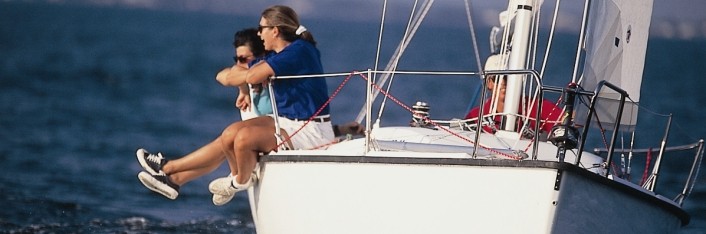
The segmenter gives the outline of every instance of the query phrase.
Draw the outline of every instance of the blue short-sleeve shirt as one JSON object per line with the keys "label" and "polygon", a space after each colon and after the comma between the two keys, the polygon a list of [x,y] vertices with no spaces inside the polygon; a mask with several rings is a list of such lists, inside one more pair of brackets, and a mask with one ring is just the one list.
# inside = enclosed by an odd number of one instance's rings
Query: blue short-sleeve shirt
{"label": "blue short-sleeve shirt", "polygon": [[[273,84],[274,94],[279,115],[292,119],[307,119],[313,116],[324,104],[329,99],[326,81],[324,78],[298,78],[294,79],[275,79]],[[272,52],[266,55],[264,59],[273,70],[276,76],[304,75],[319,74],[323,74],[323,69],[320,58],[320,54],[317,48],[309,42],[301,39],[297,39],[278,53]],[[329,107],[327,106],[317,115],[325,115],[329,114]]]}

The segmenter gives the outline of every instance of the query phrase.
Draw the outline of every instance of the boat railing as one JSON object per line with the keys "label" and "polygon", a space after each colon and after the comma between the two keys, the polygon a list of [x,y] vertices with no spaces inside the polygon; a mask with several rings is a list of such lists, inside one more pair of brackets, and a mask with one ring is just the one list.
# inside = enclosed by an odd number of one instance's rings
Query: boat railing
{"label": "boat railing", "polygon": [[[487,79],[488,76],[495,75],[529,75],[536,84],[539,91],[540,95],[538,95],[537,105],[536,110],[542,110],[543,97],[545,91],[556,90],[552,88],[548,89],[542,84],[540,76],[538,72],[534,70],[486,70],[483,79]],[[536,111],[535,116],[536,121],[535,122],[532,146],[532,160],[536,160],[538,156],[538,152],[540,131],[537,129],[540,129],[540,123],[541,115],[540,111]],[[478,144],[474,144],[474,153],[472,157],[475,158],[477,157],[477,150]],[[475,142],[478,142],[480,135],[480,131],[477,131],[475,135]],[[484,116],[483,109],[485,108],[479,108],[479,112],[478,116]],[[481,121],[477,121],[476,129],[481,129]],[[482,99],[485,99],[487,89],[483,89]],[[484,87],[487,82],[483,82]]]}
{"label": "boat railing", "polygon": [[[686,181],[683,190],[672,200],[681,205],[691,192],[697,180],[700,169],[701,162],[703,158],[704,150],[704,139],[700,139],[696,142],[690,144],[660,148],[660,154],[668,152],[674,152],[695,150],[694,158]],[[613,151],[616,153],[629,153],[631,156],[645,154],[652,152],[652,149],[645,148],[647,149],[617,149]],[[605,148],[594,148],[594,153],[598,155],[609,152],[609,150]],[[660,170],[654,170],[656,168],[653,168],[652,178],[654,179],[648,183],[656,184],[657,180],[656,173]],[[640,185],[646,189],[650,188],[645,188],[646,182],[645,185]],[[659,167],[661,165],[655,165],[655,167]],[[644,169],[648,171],[648,168]]]}
{"label": "boat railing", "polygon": [[470,71],[466,72],[462,71],[380,71],[368,70],[366,71],[358,71],[335,73],[329,73],[319,74],[305,75],[283,76],[274,76],[271,78],[272,80],[279,79],[286,79],[309,78],[330,78],[346,76],[353,75],[367,75],[370,77],[371,75],[380,74],[418,75],[443,75],[466,76],[477,76],[481,74],[480,72],[474,72]]}
{"label": "boat railing", "polygon": [[[460,71],[456,72],[452,71],[387,71],[371,70],[369,69],[365,71],[358,71],[342,73],[331,73],[311,75],[283,76],[274,77],[271,79],[286,79],[309,78],[330,78],[355,75],[367,75],[367,97],[365,109],[366,133],[370,133],[372,129],[372,120],[371,116],[372,108],[372,104],[377,94],[373,88],[375,80],[370,78],[380,74],[393,75],[432,75],[455,76],[477,76],[481,77],[482,85],[486,85],[485,79],[489,76],[498,75],[525,75],[531,78],[530,80],[535,83],[540,95],[538,95],[537,107],[538,111],[542,109],[543,96],[545,92],[554,92],[561,93],[564,89],[550,86],[544,86],[538,72],[534,70],[488,70],[481,72],[467,71],[469,72]],[[539,140],[540,134],[538,130],[533,134],[532,151],[531,155],[533,160],[537,160],[538,155]],[[370,134],[366,134],[366,153],[370,151],[371,143]],[[479,145],[474,143],[474,146],[472,158],[477,158],[477,154]],[[479,142],[480,131],[476,131],[474,142]],[[536,120],[541,119],[541,112],[536,112],[534,118]],[[481,121],[476,121],[476,129],[481,129]],[[540,121],[535,121],[535,129],[540,129]],[[483,108],[480,108],[479,116],[484,116]],[[488,89],[483,89],[483,100]],[[273,105],[276,101],[274,97],[271,97]],[[273,111],[277,109],[273,106]]]}
{"label": "boat railing", "polygon": [[[374,101],[373,88],[375,80],[371,78],[378,74],[403,75],[433,75],[481,77],[482,85],[486,85],[485,78],[492,75],[527,75],[535,83],[539,92],[537,109],[541,110],[541,103],[546,92],[561,93],[566,92],[567,88],[548,86],[543,85],[538,73],[533,70],[491,70],[480,72],[411,71],[379,71],[367,70],[342,73],[333,73],[313,75],[287,76],[274,77],[271,79],[285,79],[308,78],[331,78],[357,75],[366,76],[367,86],[366,90],[367,94],[365,115],[365,153],[368,153],[373,145],[370,135],[372,128],[372,105]],[[578,95],[591,97],[588,115],[585,121],[578,146],[578,153],[574,164],[578,165],[585,147],[587,132],[595,110],[598,94],[605,87],[612,89],[621,95],[619,108],[615,118],[617,122],[614,126],[613,133],[607,149],[598,149],[594,150],[596,154],[607,153],[606,160],[604,167],[606,176],[610,175],[610,165],[614,152],[627,152],[623,149],[616,149],[615,145],[622,115],[622,110],[628,96],[624,90],[608,82],[601,81],[593,92],[573,90]],[[689,176],[683,191],[673,200],[681,204],[690,192],[698,173],[700,162],[704,153],[703,140],[691,145],[664,148],[663,151],[669,151],[698,148]],[[536,160],[538,155],[539,139],[539,131],[535,131],[533,138],[531,159]],[[656,164],[651,181],[652,186],[645,189],[653,191],[660,165]],[[482,121],[476,121],[474,142],[479,142],[480,131],[476,129],[482,129]],[[477,158],[479,150],[479,144],[473,143],[472,158]],[[541,116],[538,110],[534,120],[539,120]],[[540,121],[535,121],[535,129],[539,129]],[[482,109],[481,107],[479,116],[483,116]],[[276,103],[274,95],[271,103]],[[639,152],[642,150],[635,150],[631,152]],[[484,96],[487,89],[483,89]],[[279,126],[276,120],[275,125]]]}
{"label": "boat railing", "polygon": [[[619,133],[623,111],[628,96],[627,92],[617,86],[605,81],[600,81],[593,93],[582,92],[581,95],[591,96],[591,99],[586,118],[580,138],[580,142],[578,146],[578,154],[575,162],[579,162],[584,149],[590,124],[596,111],[596,104],[599,100],[598,95],[604,87],[606,87],[618,93],[620,96],[618,108],[615,114],[615,121],[612,132],[611,138],[606,148],[600,148],[594,149],[594,153],[599,154],[606,154],[605,163],[603,165],[606,177],[611,176],[611,165],[613,161],[613,155],[616,153],[644,153],[651,150],[645,149],[616,149],[615,147]],[[688,195],[695,182],[695,178],[698,174],[704,151],[704,143],[703,138],[695,143],[686,145],[667,147],[667,137],[669,133],[671,122],[671,114],[661,144],[660,149],[650,176],[642,186],[643,188],[654,192],[661,166],[661,160],[666,152],[682,151],[696,149],[696,151],[689,175],[682,192],[673,200],[681,205],[681,204]]]}
{"label": "boat railing", "polygon": [[[366,81],[366,99],[364,108],[365,112],[365,153],[369,152],[372,146],[371,141],[370,134],[372,130],[372,104],[379,92],[379,91],[373,89],[374,85],[380,86],[382,84],[376,84],[375,77],[380,74],[385,75],[434,75],[457,76],[479,76],[481,72],[468,72],[460,71],[456,72],[452,71],[398,71],[376,70],[367,69],[363,71],[357,71],[338,73],[330,73],[307,75],[283,76],[274,76],[269,79],[273,80],[280,79],[319,78],[331,78],[353,76],[357,75],[363,77]],[[277,115],[275,105],[276,101],[273,92],[269,92],[272,103],[272,108],[275,113],[273,114]],[[280,137],[279,124],[275,117],[276,134]],[[272,82],[269,82],[268,88],[272,91]]]}
{"label": "boat railing", "polygon": [[619,87],[606,81],[600,81],[592,94],[587,116],[583,128],[578,146],[578,154],[576,158],[576,164],[580,161],[585,145],[588,132],[594,113],[596,112],[595,107],[598,100],[598,95],[604,86],[609,88],[618,93],[620,97],[618,109],[615,115],[616,123],[615,122],[610,142],[608,145],[608,153],[606,157],[606,162],[609,162],[604,167],[607,177],[610,173],[610,162],[612,162],[612,156],[615,150],[615,146],[619,131],[620,124],[626,99],[628,96],[627,92]]}

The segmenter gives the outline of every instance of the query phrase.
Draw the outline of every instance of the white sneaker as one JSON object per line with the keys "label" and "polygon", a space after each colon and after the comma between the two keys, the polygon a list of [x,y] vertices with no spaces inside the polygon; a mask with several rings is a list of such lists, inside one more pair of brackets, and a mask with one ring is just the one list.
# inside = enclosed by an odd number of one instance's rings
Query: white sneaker
{"label": "white sneaker", "polygon": [[210,182],[208,187],[210,192],[214,194],[219,194],[227,188],[230,187],[234,177],[231,175],[226,176],[228,177],[224,177],[218,178]]}
{"label": "white sneaker", "polygon": [[236,187],[234,184],[235,177],[231,176],[216,179],[209,184],[209,191],[213,194],[212,201],[214,205],[220,206],[225,204],[232,200],[237,192],[241,191],[246,190],[251,187],[254,182],[254,176],[249,180],[247,184]]}
{"label": "white sneaker", "polygon": [[[218,178],[209,183],[209,191],[214,194],[224,194],[224,192],[223,192],[226,188],[231,186],[231,182],[236,179],[235,178],[235,177],[229,174],[228,176],[224,177]],[[250,184],[255,183],[258,179],[256,173],[254,173],[258,170],[254,170],[252,174],[251,175]],[[258,169],[258,167],[255,168]]]}

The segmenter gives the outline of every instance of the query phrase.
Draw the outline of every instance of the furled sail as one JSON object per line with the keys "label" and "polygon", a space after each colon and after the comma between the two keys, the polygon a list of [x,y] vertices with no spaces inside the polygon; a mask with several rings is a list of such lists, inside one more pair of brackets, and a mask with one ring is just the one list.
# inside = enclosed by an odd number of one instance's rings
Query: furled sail
{"label": "furled sail", "polygon": [[[624,89],[634,103],[628,101],[623,109],[623,115],[620,121],[621,130],[629,131],[633,129],[637,121],[638,106],[640,95],[640,91],[653,3],[653,0],[601,0],[591,2],[585,46],[586,54],[581,85],[585,90],[593,91],[599,82],[604,80]],[[601,126],[605,128],[612,128],[616,122],[615,114],[618,110],[620,97],[618,93],[604,86],[598,95],[599,99],[596,103],[596,115],[591,120],[601,122]],[[585,122],[587,107],[579,104],[578,122]]]}

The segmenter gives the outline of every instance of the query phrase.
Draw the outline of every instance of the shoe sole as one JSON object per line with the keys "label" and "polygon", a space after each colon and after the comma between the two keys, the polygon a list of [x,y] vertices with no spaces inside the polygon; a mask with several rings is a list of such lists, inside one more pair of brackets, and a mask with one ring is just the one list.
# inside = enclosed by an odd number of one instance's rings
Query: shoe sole
{"label": "shoe sole", "polygon": [[[211,193],[215,195],[227,196],[230,194],[222,192],[224,189],[221,188],[224,187],[217,184],[227,183],[224,186],[228,187],[230,186],[231,178],[233,177],[222,177],[214,180],[210,182],[208,188]],[[250,179],[251,181],[251,186],[253,186],[257,181],[257,177],[255,173],[253,172]],[[227,180],[224,182],[219,182],[222,180]]]}
{"label": "shoe sole", "polygon": [[[213,194],[212,200],[213,204],[217,206],[221,206],[226,204],[232,200],[234,198],[235,194],[234,194],[231,196],[225,196],[217,194]],[[224,198],[224,197],[229,197],[225,199]]]}
{"label": "shoe sole", "polygon": [[151,174],[154,175],[159,174],[159,173],[155,171],[150,167],[149,166],[145,160],[144,153],[145,155],[145,150],[143,149],[138,149],[136,152],[136,154],[138,161],[143,168],[145,170]]}
{"label": "shoe sole", "polygon": [[[208,187],[210,192],[215,195],[228,196],[228,194],[227,193],[223,193],[220,191],[225,190],[221,188],[224,186],[230,186],[231,178],[233,177],[221,177],[223,178],[218,178],[210,182]],[[221,184],[225,184],[227,185],[220,186],[218,185]]]}
{"label": "shoe sole", "polygon": [[162,186],[157,186],[154,184],[161,184],[163,183],[155,179],[149,173],[145,172],[141,172],[138,174],[138,178],[144,186],[151,190],[160,194],[170,199],[174,200],[178,197],[178,192],[172,188],[166,185]]}

